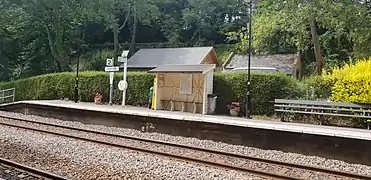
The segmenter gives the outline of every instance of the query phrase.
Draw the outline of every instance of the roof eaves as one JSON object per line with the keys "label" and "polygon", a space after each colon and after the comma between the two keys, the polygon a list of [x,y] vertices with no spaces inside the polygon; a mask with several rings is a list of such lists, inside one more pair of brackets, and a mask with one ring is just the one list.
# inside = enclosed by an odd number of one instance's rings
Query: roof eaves
{"label": "roof eaves", "polygon": [[234,52],[231,52],[228,57],[227,59],[222,65],[223,68],[228,68],[226,67],[229,63],[230,65],[230,62],[234,59],[232,58],[236,55],[235,54]]}
{"label": "roof eaves", "polygon": [[[209,47],[209,50],[208,51],[204,56],[199,63],[201,63],[199,64],[203,63],[206,58],[209,53],[210,55],[210,53],[213,49],[213,47]],[[214,51],[214,53],[215,53],[215,52]]]}
{"label": "roof eaves", "polygon": [[214,64],[211,66],[210,64],[210,68],[207,69],[202,72],[202,74],[205,74],[215,69],[216,67],[216,65]]}
{"label": "roof eaves", "polygon": [[212,47],[212,51],[215,57],[216,60],[216,64],[219,68],[220,65],[217,54],[215,50],[216,49]]}

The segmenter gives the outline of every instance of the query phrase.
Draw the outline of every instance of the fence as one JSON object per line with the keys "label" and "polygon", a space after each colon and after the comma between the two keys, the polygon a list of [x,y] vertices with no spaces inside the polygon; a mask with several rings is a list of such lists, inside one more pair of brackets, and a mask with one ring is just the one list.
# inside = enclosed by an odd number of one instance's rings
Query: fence
{"label": "fence", "polygon": [[14,102],[15,100],[15,88],[11,88],[11,89],[0,90],[0,104]]}

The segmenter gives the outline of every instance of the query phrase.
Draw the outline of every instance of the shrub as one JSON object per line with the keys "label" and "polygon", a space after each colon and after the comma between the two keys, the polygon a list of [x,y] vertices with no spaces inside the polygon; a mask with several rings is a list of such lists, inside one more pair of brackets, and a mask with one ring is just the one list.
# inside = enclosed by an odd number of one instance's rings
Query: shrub
{"label": "shrub", "polygon": [[[274,99],[279,98],[294,98],[298,96],[296,87],[295,80],[291,78],[281,74],[252,74],[251,85],[251,90],[253,109],[253,114],[260,115],[269,115],[273,113],[273,103]],[[217,73],[214,78],[214,93],[218,95],[217,112],[220,113],[227,113],[226,105],[234,101],[238,101],[242,103],[242,110],[244,110],[246,102],[247,88],[246,73]]]}
{"label": "shrub", "polygon": [[[68,98],[69,99],[74,99],[75,73],[66,73],[48,74],[19,80],[14,82],[2,84],[1,89],[5,88],[14,87],[16,88],[16,100],[35,100],[58,99]],[[104,94],[105,101],[108,101],[109,87],[109,77],[108,73],[104,72],[86,71],[88,72],[81,72],[79,76],[79,100],[86,102],[92,102],[94,93],[99,93]],[[129,86],[127,92],[129,95],[127,98],[127,103],[133,105],[141,105],[147,103],[147,91],[152,84],[154,75],[152,74],[136,72],[128,72],[128,82]],[[122,93],[118,89],[116,85],[114,88],[114,103],[120,103],[121,101]],[[114,84],[117,84],[122,78],[122,73],[116,73],[114,80]]]}
{"label": "shrub", "polygon": [[0,82],[0,90],[7,89],[9,88],[7,87],[11,88],[12,87],[11,84],[12,83]]}
{"label": "shrub", "polygon": [[325,79],[323,76],[312,76],[308,78],[307,78],[302,81],[303,84],[301,88],[303,92],[302,92],[306,97],[306,99],[319,100],[323,100],[327,99],[331,97],[331,89],[333,85],[330,81],[326,80]]}
{"label": "shrub", "polygon": [[[7,87],[16,87],[16,100],[34,100],[61,99],[66,98],[74,100],[75,73],[66,73],[49,74],[23,79],[13,82],[0,84],[0,88]],[[273,109],[273,105],[272,101],[276,98],[291,98],[299,96],[294,79],[288,77],[280,74],[252,74],[252,92],[253,114],[260,115],[271,114]],[[238,101],[245,104],[246,100],[247,85],[246,80],[246,74],[242,73],[216,73],[214,77],[214,93],[218,96],[217,105],[217,113],[227,113],[226,105],[234,101]],[[104,95],[104,101],[107,102],[109,93],[109,74],[104,72],[87,71],[89,72],[81,72],[79,78],[79,97],[82,102],[92,102],[94,93],[100,93]],[[153,83],[154,75],[146,72],[129,72],[128,77],[127,104],[134,105],[145,105],[147,102],[147,96],[149,89]],[[114,103],[121,103],[122,93],[118,90],[117,85],[118,81],[122,78],[122,73],[116,73],[114,81]]]}
{"label": "shrub", "polygon": [[324,75],[325,79],[334,85],[332,89],[332,100],[335,101],[347,102],[358,103],[371,103],[371,58],[367,59],[369,60],[363,59],[365,60],[360,60],[353,64],[352,62],[349,64],[341,68],[334,68],[331,74]]}
{"label": "shrub", "polygon": [[[108,58],[112,58],[113,50],[107,49],[96,49],[88,51],[80,56],[80,65],[79,69],[82,70],[99,70],[104,68],[105,64],[105,60]],[[73,69],[77,69],[75,65]]]}

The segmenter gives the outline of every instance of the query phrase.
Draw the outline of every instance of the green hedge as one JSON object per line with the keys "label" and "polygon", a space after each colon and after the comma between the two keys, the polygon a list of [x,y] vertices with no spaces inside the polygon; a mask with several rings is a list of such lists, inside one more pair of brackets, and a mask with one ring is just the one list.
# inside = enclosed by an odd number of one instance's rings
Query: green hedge
{"label": "green hedge", "polygon": [[[75,73],[58,73],[44,75],[23,79],[8,83],[0,83],[0,89],[14,87],[16,88],[16,100],[33,100],[62,99],[66,98],[74,100]],[[295,80],[284,75],[278,74],[252,74],[252,90],[253,114],[260,115],[268,115],[272,113],[272,101],[276,98],[295,98],[300,94],[297,90]],[[227,113],[226,105],[234,101],[239,101],[245,104],[247,88],[246,74],[240,73],[233,74],[231,73],[217,73],[214,77],[214,94],[218,95],[217,106],[217,113]],[[109,92],[109,73],[89,71],[90,72],[81,72],[79,78],[79,89],[80,101],[89,102],[93,101],[93,94],[97,92],[104,94],[104,99],[106,103]],[[153,82],[154,75],[143,72],[128,72],[128,79],[127,104],[134,105],[145,105],[147,102],[147,96],[149,89]],[[122,73],[116,73],[115,80],[114,103],[121,103],[121,91],[118,90],[117,85],[118,81],[122,78]]]}
{"label": "green hedge", "polygon": [[[16,89],[16,100],[36,100],[59,99],[67,98],[73,101],[74,97],[75,77],[75,73],[59,73],[55,74],[49,74],[18,80],[14,82],[0,84],[0,89],[15,87]],[[109,86],[109,73],[89,71],[90,72],[81,72],[79,76],[79,97],[80,101],[87,102],[93,101],[94,93],[100,93],[104,94],[104,100],[108,102]],[[147,102],[147,91],[153,82],[153,74],[133,72],[128,72],[128,82],[129,86],[127,92],[129,95],[127,98],[127,103],[133,105],[141,105]],[[121,102],[121,94],[117,87],[117,83],[122,77],[122,73],[116,73],[114,80],[115,81],[114,102],[117,103]]]}
{"label": "green hedge", "polygon": [[307,94],[310,96],[312,95],[312,88],[314,92],[313,97],[306,97],[309,99],[320,100],[322,100],[329,99],[331,96],[331,89],[333,86],[333,84],[329,81],[325,80],[323,76],[312,76],[303,80],[302,82],[304,85],[303,94]]}
{"label": "green hedge", "polygon": [[[299,96],[299,93],[296,88],[296,81],[293,79],[281,74],[252,74],[251,83],[251,92],[253,108],[253,114],[260,115],[269,115],[273,113],[273,103],[274,99],[281,98],[295,98]],[[247,92],[246,73],[222,73],[214,75],[214,93],[218,96],[217,113],[227,113],[226,105],[233,101],[239,101],[245,105],[246,99]],[[244,105],[243,110],[246,110]]]}

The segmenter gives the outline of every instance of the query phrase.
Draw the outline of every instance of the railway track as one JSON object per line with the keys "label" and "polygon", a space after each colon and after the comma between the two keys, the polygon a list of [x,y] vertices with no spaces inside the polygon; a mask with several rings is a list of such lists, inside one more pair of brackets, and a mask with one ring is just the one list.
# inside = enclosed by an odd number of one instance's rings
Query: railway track
{"label": "railway track", "polygon": [[[61,136],[97,143],[103,144],[116,147],[129,149],[147,153],[160,155],[210,166],[214,166],[233,170],[242,171],[247,173],[269,178],[278,179],[290,179],[294,180],[309,179],[371,179],[371,177],[363,175],[350,173],[315,167],[289,163],[260,158],[209,149],[166,142],[129,136],[78,128],[49,123],[32,121],[25,119],[6,117],[0,117],[0,125],[8,126]],[[30,125],[38,127],[30,127]]]}
{"label": "railway track", "polygon": [[[46,179],[55,180],[67,180],[66,178],[47,172],[31,167],[11,161],[7,159],[0,158],[0,179],[4,178],[19,179],[23,179],[25,178],[29,180],[37,180],[41,179],[48,180]],[[6,177],[1,177],[4,176]]]}

